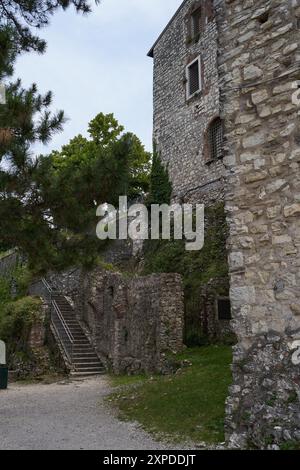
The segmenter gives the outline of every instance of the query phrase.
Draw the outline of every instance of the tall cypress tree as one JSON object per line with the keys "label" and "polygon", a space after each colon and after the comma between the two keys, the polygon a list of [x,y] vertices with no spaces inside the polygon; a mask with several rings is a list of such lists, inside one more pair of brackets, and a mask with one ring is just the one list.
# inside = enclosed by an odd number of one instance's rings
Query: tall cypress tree
{"label": "tall cypress tree", "polygon": [[154,142],[153,151],[153,158],[151,174],[150,179],[150,185],[149,204],[170,204],[171,197],[172,193],[172,184],[169,178],[168,169],[164,166],[162,162],[158,151]]}

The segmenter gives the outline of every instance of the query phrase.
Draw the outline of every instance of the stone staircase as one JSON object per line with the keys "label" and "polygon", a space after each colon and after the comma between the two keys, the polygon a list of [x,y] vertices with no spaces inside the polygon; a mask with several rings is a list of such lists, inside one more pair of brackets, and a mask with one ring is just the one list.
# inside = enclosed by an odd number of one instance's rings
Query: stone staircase
{"label": "stone staircase", "polygon": [[71,368],[71,375],[77,377],[81,377],[97,375],[105,373],[105,370],[93,347],[76,318],[74,310],[66,298],[62,294],[55,291],[52,291],[51,295],[52,305],[51,319],[57,337],[68,358]]}

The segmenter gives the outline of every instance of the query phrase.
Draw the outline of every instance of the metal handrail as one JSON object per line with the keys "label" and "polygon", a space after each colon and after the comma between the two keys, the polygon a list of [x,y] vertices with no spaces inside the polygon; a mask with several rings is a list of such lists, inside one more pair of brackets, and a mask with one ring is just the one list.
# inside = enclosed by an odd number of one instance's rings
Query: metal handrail
{"label": "metal handrail", "polygon": [[49,284],[44,277],[43,279],[42,277],[42,282],[45,286],[49,292],[50,294],[51,292],[52,294],[53,290]]}
{"label": "metal handrail", "polygon": [[64,327],[64,329],[69,339],[72,344],[74,343],[74,338],[71,332],[62,315],[61,314],[60,310],[56,302],[57,301],[52,301],[53,306],[61,322]]}
{"label": "metal handrail", "polygon": [[[63,329],[66,334],[71,346],[71,353],[60,337],[60,341],[70,361],[72,362],[73,354],[73,348],[75,340],[65,320],[62,315],[57,302],[53,299],[53,295],[58,291],[53,290],[45,278],[42,278],[42,283],[46,288],[50,295],[50,303],[53,308],[58,319]],[[53,311],[51,307],[51,321],[54,328],[59,338],[60,334],[53,317]]]}

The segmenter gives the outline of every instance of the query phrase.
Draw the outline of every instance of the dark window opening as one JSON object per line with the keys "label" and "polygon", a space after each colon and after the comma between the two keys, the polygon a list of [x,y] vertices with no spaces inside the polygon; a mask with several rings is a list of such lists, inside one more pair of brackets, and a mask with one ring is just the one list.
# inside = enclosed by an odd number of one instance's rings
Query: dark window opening
{"label": "dark window opening", "polygon": [[129,338],[129,333],[128,331],[124,326],[123,330],[124,336],[124,340],[126,344]]}
{"label": "dark window opening", "polygon": [[112,286],[111,285],[108,289],[109,294],[112,298],[114,295],[114,287]]}
{"label": "dark window opening", "polygon": [[210,151],[210,160],[217,160],[223,157],[223,124],[221,119],[217,117],[211,124],[209,128],[209,135],[208,135]]}
{"label": "dark window opening", "polygon": [[201,7],[198,7],[191,15],[191,25],[192,37],[194,38],[199,36],[201,32],[202,26],[202,18]]}
{"label": "dark window opening", "polygon": [[196,93],[200,91],[201,87],[200,66],[200,58],[198,58],[190,64],[187,68],[187,98],[189,98],[195,94]]}
{"label": "dark window opening", "polygon": [[218,319],[221,320],[230,320],[232,319],[231,312],[231,306],[230,299],[228,298],[221,298],[217,299]]}

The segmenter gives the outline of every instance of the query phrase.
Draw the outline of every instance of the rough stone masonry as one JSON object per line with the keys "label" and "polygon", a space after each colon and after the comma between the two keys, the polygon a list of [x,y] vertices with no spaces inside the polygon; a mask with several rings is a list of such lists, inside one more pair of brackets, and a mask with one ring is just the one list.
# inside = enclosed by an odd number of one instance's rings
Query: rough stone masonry
{"label": "rough stone masonry", "polygon": [[[149,53],[154,59],[154,140],[161,158],[168,169],[173,188],[173,200],[188,202],[209,204],[224,199],[224,166],[221,160],[212,161],[209,156],[206,141],[206,134],[210,123],[216,118],[220,116],[220,107],[218,73],[218,31],[212,1],[198,2],[187,0],[181,6]],[[186,66],[200,56],[201,58],[201,74],[202,92],[187,100],[186,96]],[[200,37],[194,38],[190,29],[190,18],[192,10],[203,3],[203,11]]]}
{"label": "rough stone masonry", "polygon": [[[210,203],[211,199],[225,198],[230,233],[228,241],[233,325],[238,341],[233,360],[233,383],[227,403],[226,425],[228,438],[232,446],[241,447],[276,448],[285,443],[300,441],[300,369],[297,352],[300,338],[300,172],[300,108],[294,99],[300,77],[300,0],[185,0],[149,53],[154,59],[154,136],[162,159],[168,167],[174,189],[173,199]],[[211,121],[218,113],[223,120],[224,128],[224,160],[207,161],[207,130]],[[186,68],[198,55],[201,59],[202,91],[188,100],[186,94]],[[191,38],[190,29],[197,11],[201,16],[200,34]]]}
{"label": "rough stone masonry", "polygon": [[101,268],[96,268],[88,272],[81,269],[74,269],[60,274],[56,273],[49,277],[51,284],[64,294],[73,306],[78,319],[95,348],[98,355],[107,368],[117,374],[126,373],[130,374],[145,372],[168,372],[168,356],[182,351],[183,347],[184,308],[182,278],[177,274],[161,274],[139,277],[141,276],[126,277],[118,272],[108,271]]}
{"label": "rough stone masonry", "polygon": [[222,14],[218,19],[219,29],[219,68],[221,92],[224,104],[223,113],[225,124],[226,156],[224,160],[228,170],[226,201],[230,233],[228,243],[231,280],[231,298],[234,320],[234,329],[240,341],[234,352],[233,372],[234,381],[227,404],[227,428],[232,445],[248,445],[261,448],[276,447],[286,441],[300,441],[300,366],[292,359],[300,334],[300,187],[300,124],[299,107],[293,103],[293,97],[300,75],[300,0],[226,0]]}

